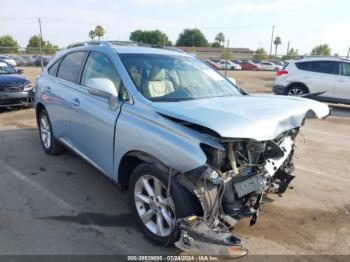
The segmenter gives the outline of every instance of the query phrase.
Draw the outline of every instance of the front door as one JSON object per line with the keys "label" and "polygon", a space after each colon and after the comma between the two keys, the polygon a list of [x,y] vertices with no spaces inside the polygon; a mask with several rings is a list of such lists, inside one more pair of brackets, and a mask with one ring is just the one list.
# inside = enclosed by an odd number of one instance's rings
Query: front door
{"label": "front door", "polygon": [[340,63],[339,66],[339,75],[336,76],[336,85],[335,89],[334,96],[335,97],[339,99],[345,99],[349,100],[350,98],[350,63]]}
{"label": "front door", "polygon": [[122,103],[120,101],[116,110],[111,109],[107,99],[93,95],[89,92],[86,84],[90,78],[106,78],[112,81],[119,92],[121,85],[121,80],[117,72],[115,67],[107,56],[98,52],[91,52],[88,57],[81,78],[80,86],[74,89],[73,101],[73,109],[71,113],[72,144],[76,148],[85,156],[101,169],[109,176],[112,177],[114,168],[113,161],[114,143],[115,127]]}

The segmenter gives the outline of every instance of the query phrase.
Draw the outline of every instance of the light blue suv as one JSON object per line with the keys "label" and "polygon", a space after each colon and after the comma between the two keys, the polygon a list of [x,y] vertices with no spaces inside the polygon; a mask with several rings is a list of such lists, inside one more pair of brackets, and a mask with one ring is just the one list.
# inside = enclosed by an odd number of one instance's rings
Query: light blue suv
{"label": "light blue suv", "polygon": [[280,194],[284,193],[293,177],[291,173],[293,169],[292,158],[295,137],[305,118],[312,117],[323,118],[329,114],[328,106],[315,101],[297,97],[261,96],[248,95],[219,73],[197,59],[182,52],[162,48],[141,46],[131,43],[94,41],[73,45],[55,56],[37,80],[35,103],[38,127],[43,148],[49,154],[56,154],[67,148],[75,152],[111,179],[130,191],[133,209],[146,234],[162,244],[181,243],[187,248],[199,241],[207,241],[211,243],[214,238],[217,245],[240,245],[240,240],[231,235],[231,229],[241,217],[251,217],[251,224],[255,223],[263,195],[269,192]]}

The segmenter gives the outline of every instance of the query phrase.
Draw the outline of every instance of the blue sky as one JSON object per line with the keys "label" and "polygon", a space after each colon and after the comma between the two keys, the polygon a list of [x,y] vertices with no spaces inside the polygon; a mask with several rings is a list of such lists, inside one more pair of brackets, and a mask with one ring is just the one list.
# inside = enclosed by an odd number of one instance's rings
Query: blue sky
{"label": "blue sky", "polygon": [[185,28],[197,27],[205,34],[210,42],[214,41],[215,35],[219,32],[223,32],[230,41],[230,47],[247,47],[253,49],[260,47],[269,50],[272,25],[276,25],[274,33],[282,38],[282,43],[278,53],[285,54],[287,47],[287,42],[291,41],[291,47],[297,48],[300,54],[308,53],[316,44],[327,43],[331,46],[333,52],[345,56],[350,43],[350,1],[342,0],[219,0],[201,0],[134,0],[124,1],[114,0],[110,1],[96,0],[0,0],[0,35],[11,34],[17,39],[21,46],[26,46],[29,36],[38,33],[37,16],[42,18],[44,38],[60,46],[65,46],[73,42],[87,40],[88,31],[98,24],[104,26],[107,31],[105,38],[112,40],[127,40],[131,31],[138,29],[159,29],[167,33],[170,39],[175,42],[179,33]]}

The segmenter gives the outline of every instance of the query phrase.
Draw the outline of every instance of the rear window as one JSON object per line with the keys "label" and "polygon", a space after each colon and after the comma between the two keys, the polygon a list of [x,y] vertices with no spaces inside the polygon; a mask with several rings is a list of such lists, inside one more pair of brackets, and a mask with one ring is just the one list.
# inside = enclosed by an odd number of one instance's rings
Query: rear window
{"label": "rear window", "polygon": [[332,61],[310,61],[308,62],[299,62],[295,63],[296,67],[301,70],[314,72],[321,73],[332,74],[336,74],[336,62]]}
{"label": "rear window", "polygon": [[56,76],[58,71],[59,66],[62,59],[60,59],[57,61],[49,68],[48,73],[51,75]]}
{"label": "rear window", "polygon": [[67,55],[65,57],[61,63],[58,72],[57,77],[73,83],[77,83],[79,82],[80,74],[84,60],[85,60],[86,54],[85,52],[75,52]]}

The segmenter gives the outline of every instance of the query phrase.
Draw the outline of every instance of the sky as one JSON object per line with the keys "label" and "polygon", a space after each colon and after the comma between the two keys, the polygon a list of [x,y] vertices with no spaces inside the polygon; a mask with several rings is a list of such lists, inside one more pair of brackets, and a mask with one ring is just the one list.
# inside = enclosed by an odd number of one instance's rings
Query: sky
{"label": "sky", "polygon": [[314,46],[323,43],[329,44],[333,53],[346,56],[350,43],[350,0],[215,0],[103,0],[0,0],[0,35],[10,34],[19,42],[20,46],[26,46],[30,37],[39,32],[37,18],[41,18],[44,39],[63,47],[71,43],[88,40],[88,32],[98,24],[102,25],[106,30],[105,40],[128,40],[130,33],[136,29],[151,30],[158,29],[166,33],[170,39],[174,43],[184,28],[198,28],[204,33],[209,42],[213,42],[217,32],[223,32],[229,41],[229,47],[246,47],[254,50],[259,47],[264,47],[269,53],[272,27],[275,24],[274,36],[280,36],[283,44],[279,47],[278,54],[285,54],[289,40],[290,47],[298,49],[300,55],[309,53]]}

